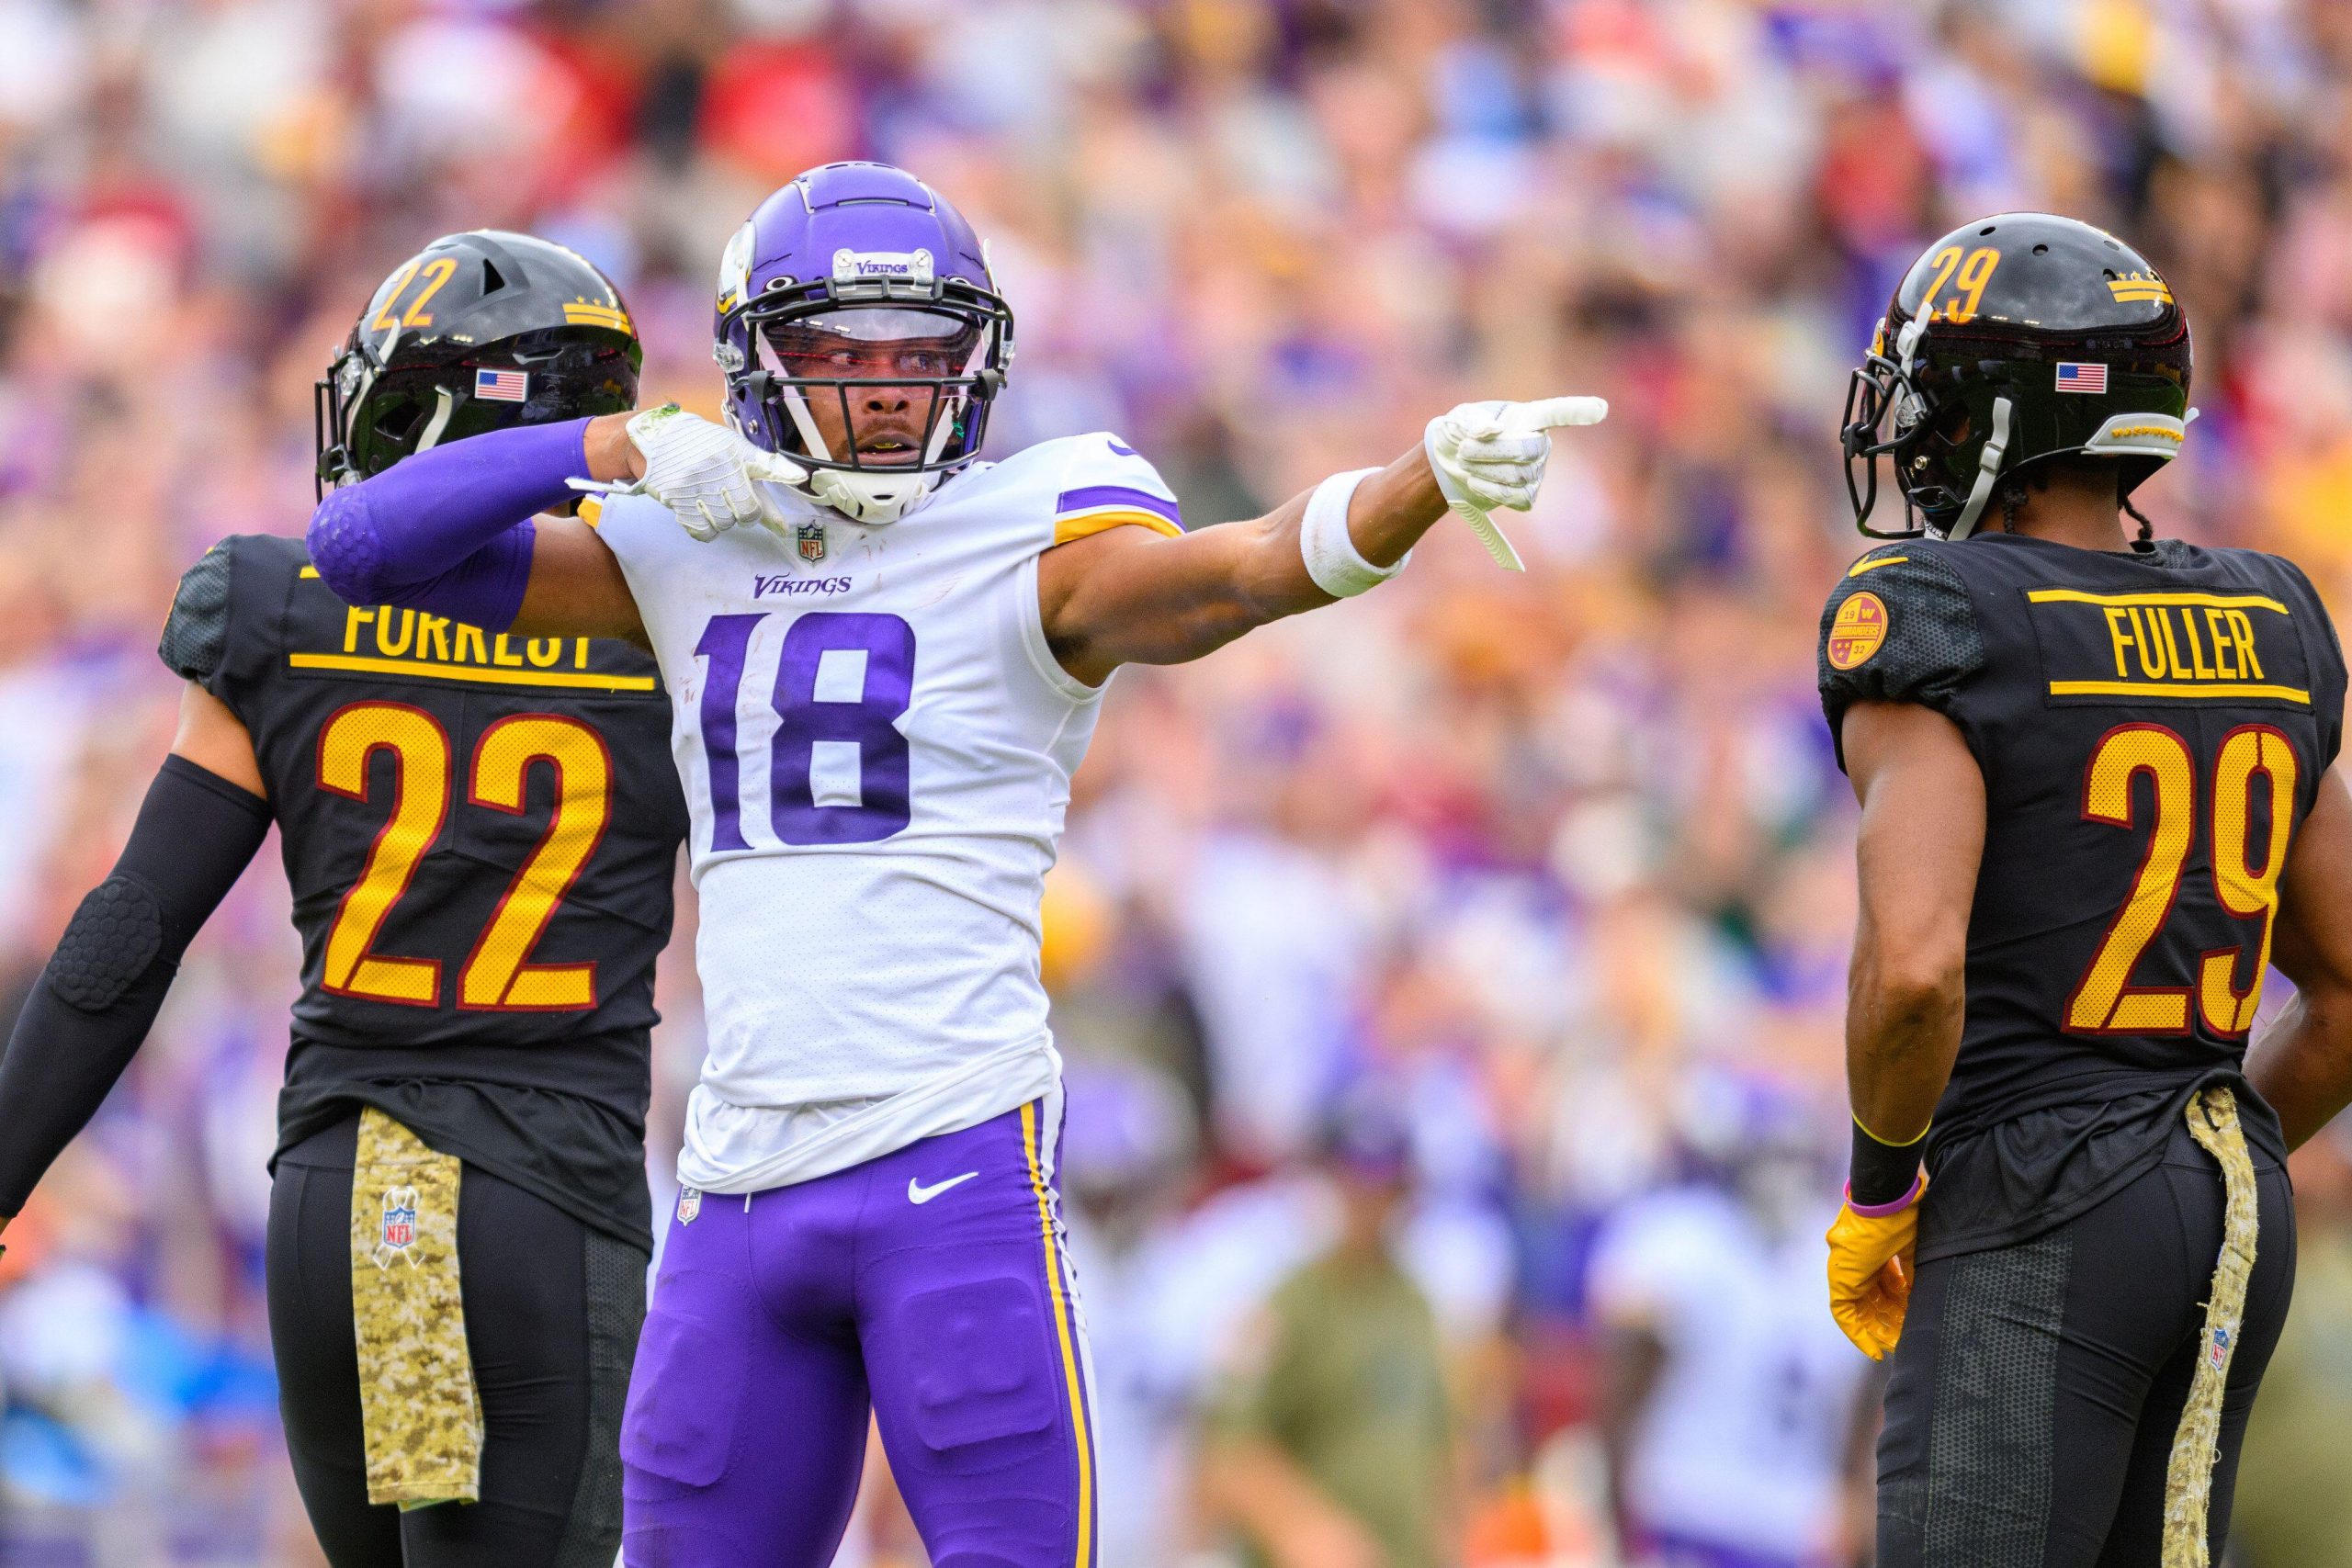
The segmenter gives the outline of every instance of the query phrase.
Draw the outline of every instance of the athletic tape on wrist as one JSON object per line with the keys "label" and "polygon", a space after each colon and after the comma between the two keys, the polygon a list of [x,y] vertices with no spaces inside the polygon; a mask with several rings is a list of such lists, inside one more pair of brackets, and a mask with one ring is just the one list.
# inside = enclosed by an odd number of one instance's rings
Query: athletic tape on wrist
{"label": "athletic tape on wrist", "polygon": [[1372,565],[1355,547],[1348,527],[1348,513],[1352,496],[1363,480],[1380,470],[1366,468],[1332,475],[1319,484],[1309,498],[1300,534],[1303,558],[1309,576],[1321,590],[1338,599],[1354,596],[1394,577],[1410,560],[1410,552],[1385,569]]}

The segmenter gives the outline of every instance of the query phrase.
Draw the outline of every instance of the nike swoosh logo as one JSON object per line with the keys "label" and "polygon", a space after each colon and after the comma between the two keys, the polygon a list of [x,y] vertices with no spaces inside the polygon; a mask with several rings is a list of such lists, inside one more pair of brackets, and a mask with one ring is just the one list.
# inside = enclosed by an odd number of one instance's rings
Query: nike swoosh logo
{"label": "nike swoosh logo", "polygon": [[908,1184],[907,1194],[910,1202],[918,1205],[923,1204],[957,1186],[977,1177],[979,1172],[968,1171],[930,1186],[924,1186],[918,1179],[910,1178]]}

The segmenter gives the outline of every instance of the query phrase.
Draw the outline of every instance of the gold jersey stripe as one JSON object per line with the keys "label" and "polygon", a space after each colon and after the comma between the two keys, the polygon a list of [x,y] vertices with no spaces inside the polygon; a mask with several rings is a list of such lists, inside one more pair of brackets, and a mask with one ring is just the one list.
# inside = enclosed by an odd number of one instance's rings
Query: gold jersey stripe
{"label": "gold jersey stripe", "polygon": [[605,504],[603,498],[595,495],[586,495],[579,502],[576,514],[593,529],[599,527],[601,523],[601,513]]}
{"label": "gold jersey stripe", "polygon": [[2102,696],[2143,696],[2214,701],[2258,699],[2281,700],[2308,706],[2311,699],[2307,690],[2255,682],[2178,682],[2116,681],[2053,681],[2049,683],[2049,694],[2053,696],[2096,695]]}
{"label": "gold jersey stripe", "polygon": [[1911,558],[1906,556],[1895,556],[1859,561],[1847,573],[1849,578],[1856,578],[1881,568],[1907,562]]}
{"label": "gold jersey stripe", "polygon": [[318,580],[322,574],[315,566],[306,564],[300,568],[298,573],[298,577],[302,580]]}
{"label": "gold jersey stripe", "polygon": [[2029,590],[2028,598],[2032,603],[2076,603],[2123,607],[2191,606],[2230,608],[2260,607],[2284,615],[2292,614],[2287,606],[2271,597],[2256,594],[2229,594],[2188,592],[2123,592],[2105,593],[2068,589]]}
{"label": "gold jersey stripe", "polygon": [[1057,519],[1054,544],[1059,545],[1123,525],[1133,525],[1144,526],[1170,537],[1182,537],[1184,532],[1180,525],[1156,514],[1134,509],[1114,509],[1106,511],[1069,515]]}
{"label": "gold jersey stripe", "polygon": [[469,666],[439,661],[367,656],[298,652],[288,654],[289,665],[296,668],[334,670],[363,673],[393,674],[476,683],[640,692],[652,692],[656,683],[653,677],[602,673]]}

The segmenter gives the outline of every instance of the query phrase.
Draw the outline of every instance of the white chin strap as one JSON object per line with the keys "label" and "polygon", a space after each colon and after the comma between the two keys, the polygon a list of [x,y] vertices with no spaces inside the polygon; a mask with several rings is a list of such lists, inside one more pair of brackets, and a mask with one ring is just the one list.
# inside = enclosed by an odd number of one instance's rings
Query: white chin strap
{"label": "white chin strap", "polygon": [[455,396],[447,387],[435,388],[437,400],[435,410],[419,437],[414,450],[420,454],[435,446],[446,433],[456,405]]}
{"label": "white chin strap", "polygon": [[1996,398],[1992,412],[1992,433],[1980,453],[1979,471],[1962,512],[1944,536],[1954,542],[1965,540],[1973,533],[1997,480],[2011,434],[2012,406],[2007,397]]}

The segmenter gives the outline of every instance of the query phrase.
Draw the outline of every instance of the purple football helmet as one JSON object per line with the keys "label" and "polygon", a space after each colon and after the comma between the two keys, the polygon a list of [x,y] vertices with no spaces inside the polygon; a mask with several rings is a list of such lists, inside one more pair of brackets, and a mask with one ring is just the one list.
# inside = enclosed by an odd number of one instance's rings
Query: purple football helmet
{"label": "purple football helmet", "polygon": [[[881,525],[903,515],[979,452],[989,411],[1012,355],[1012,314],[994,288],[981,243],[968,222],[945,200],[903,170],[876,163],[845,161],[807,171],[766,199],[731,240],[722,259],[717,298],[715,356],[726,377],[729,420],[753,444],[793,457],[810,469],[809,493],[855,522]],[[837,453],[820,431],[814,400],[832,400],[841,415]]]}

